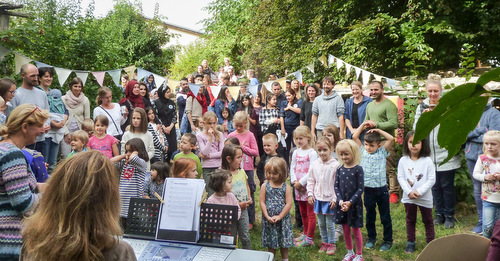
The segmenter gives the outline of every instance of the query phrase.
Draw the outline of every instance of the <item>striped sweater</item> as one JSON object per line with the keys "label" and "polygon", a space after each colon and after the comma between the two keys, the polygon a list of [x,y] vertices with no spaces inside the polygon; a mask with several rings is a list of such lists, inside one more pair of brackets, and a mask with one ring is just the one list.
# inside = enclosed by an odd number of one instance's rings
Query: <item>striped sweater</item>
{"label": "striped sweater", "polygon": [[39,204],[39,195],[34,194],[37,182],[28,165],[23,153],[17,147],[10,143],[4,142],[0,144],[0,239],[0,260],[13,259],[18,259],[21,251],[22,243],[22,239],[20,233],[21,222],[24,214]]}
{"label": "striped sweater", "polygon": [[120,215],[126,218],[128,215],[128,209],[131,197],[142,197],[144,189],[147,165],[145,161],[141,158],[137,156],[133,156],[127,164],[125,159],[120,161],[116,163],[117,166],[121,171],[119,188],[121,201],[121,210]]}

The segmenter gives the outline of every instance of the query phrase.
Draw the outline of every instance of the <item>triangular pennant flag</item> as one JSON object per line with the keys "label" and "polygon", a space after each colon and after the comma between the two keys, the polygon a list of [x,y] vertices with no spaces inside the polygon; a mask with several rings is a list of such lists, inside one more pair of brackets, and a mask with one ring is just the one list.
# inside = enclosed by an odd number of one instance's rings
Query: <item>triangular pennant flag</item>
{"label": "triangular pennant flag", "polygon": [[392,79],[388,78],[386,78],[386,80],[389,86],[390,84],[391,87],[395,87],[396,85],[396,81]]}
{"label": "triangular pennant flag", "polygon": [[137,81],[142,81],[144,78],[144,81],[146,81],[148,76],[152,74],[152,73],[146,70],[141,68],[137,68]]}
{"label": "triangular pennant flag", "polygon": [[122,69],[117,69],[113,70],[110,70],[106,72],[109,74],[113,81],[116,86],[120,86],[121,84],[120,78]]}
{"label": "triangular pennant flag", "polygon": [[351,70],[352,67],[353,66],[347,63],[345,63],[346,69],[346,75],[348,76]]}
{"label": "triangular pennant flag", "polygon": [[382,76],[374,74],[374,76],[375,80],[380,81],[382,80]]}
{"label": "triangular pennant flag", "polygon": [[156,86],[161,86],[166,79],[166,78],[159,75],[153,73],[154,79]]}
{"label": "triangular pennant flag", "polygon": [[322,63],[324,67],[327,67],[328,63],[327,65],[327,57],[323,54],[322,56],[317,59]]}
{"label": "triangular pennant flag", "polygon": [[305,67],[308,69],[314,74],[314,63],[312,63],[308,65]]}
{"label": "triangular pennant flag", "polygon": [[293,74],[297,80],[301,83],[302,83],[302,74],[301,70],[294,72]]}
{"label": "triangular pennant flag", "polygon": [[238,86],[232,86],[228,87],[228,88],[231,95],[234,99],[237,99],[239,93],[240,87]]}
{"label": "triangular pennant flag", "polygon": [[356,79],[358,79],[360,77],[361,69],[355,66],[353,66],[355,70]]}
{"label": "triangular pennant flag", "polygon": [[343,68],[342,67],[344,64],[344,62],[338,58],[336,58],[337,69]]}
{"label": "triangular pennant flag", "polygon": [[177,81],[170,78],[168,78],[167,81],[168,86],[169,86],[173,93],[175,91],[180,84],[180,81]]}
{"label": "triangular pennant flag", "polygon": [[328,65],[331,66],[334,62],[335,57],[334,56],[329,54],[328,57]]}
{"label": "triangular pennant flag", "polygon": [[250,85],[247,87],[247,91],[251,93],[254,97],[257,97],[258,93],[258,85]]}
{"label": "triangular pennant flag", "polygon": [[37,68],[48,67],[54,67],[52,66],[47,64],[37,61],[35,61]]}
{"label": "triangular pennant flag", "polygon": [[263,84],[268,91],[271,92],[272,90],[272,85],[273,81],[267,81],[269,82],[264,82]]}
{"label": "triangular pennant flag", "polygon": [[96,72],[92,72],[92,73],[96,79],[98,83],[102,88],[103,84],[103,83],[105,75],[105,71],[100,71]]}
{"label": "triangular pennant flag", "polygon": [[136,70],[136,66],[134,65],[129,66],[122,69],[127,73],[127,74],[130,80],[132,80],[134,75],[134,71]]}
{"label": "triangular pennant flag", "polygon": [[76,76],[82,80],[83,85],[85,85],[86,81],[88,77],[88,73],[90,72],[86,71],[75,71]]}
{"label": "triangular pennant flag", "polygon": [[218,96],[221,89],[221,86],[210,86],[211,91],[214,98],[217,99]]}
{"label": "triangular pennant flag", "polygon": [[363,86],[366,86],[368,83],[369,82],[371,73],[365,70],[362,70]]}
{"label": "triangular pennant flag", "polygon": [[282,78],[275,80],[279,83],[280,83],[281,86],[283,91],[286,91],[286,77],[282,77]]}
{"label": "triangular pennant flag", "polygon": [[72,71],[67,69],[56,67],[53,68],[58,76],[58,80],[60,84],[60,85],[62,88],[64,84],[67,79],[71,73]]}
{"label": "triangular pennant flag", "polygon": [[7,54],[11,52],[11,50],[7,48],[0,45],[0,61],[2,61]]}
{"label": "triangular pennant flag", "polygon": [[189,86],[194,95],[197,95],[200,88],[200,85],[194,84],[189,83]]}
{"label": "triangular pennant flag", "polygon": [[32,61],[31,59],[17,53],[15,53],[15,70],[16,74],[20,72],[22,65],[26,64]]}

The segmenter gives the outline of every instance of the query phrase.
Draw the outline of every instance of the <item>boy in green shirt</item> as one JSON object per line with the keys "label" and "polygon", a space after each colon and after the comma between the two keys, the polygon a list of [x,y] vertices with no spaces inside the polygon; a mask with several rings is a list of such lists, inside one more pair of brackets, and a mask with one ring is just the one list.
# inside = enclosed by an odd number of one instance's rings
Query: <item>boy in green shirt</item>
{"label": "boy in green shirt", "polygon": [[197,165],[197,171],[199,175],[202,175],[202,169],[201,162],[198,156],[192,152],[192,149],[196,146],[197,140],[196,136],[194,134],[190,133],[186,133],[181,137],[180,148],[180,153],[174,156],[174,160],[173,158],[174,163],[178,158],[183,157],[192,159],[196,161]]}

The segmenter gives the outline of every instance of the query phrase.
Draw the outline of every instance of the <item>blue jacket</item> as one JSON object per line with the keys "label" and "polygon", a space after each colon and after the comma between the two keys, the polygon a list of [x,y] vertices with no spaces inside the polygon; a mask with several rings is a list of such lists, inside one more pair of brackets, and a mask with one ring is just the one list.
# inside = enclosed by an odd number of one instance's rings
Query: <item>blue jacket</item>
{"label": "blue jacket", "polygon": [[[286,108],[288,104],[288,100],[283,100],[285,101],[282,101],[279,107],[280,107],[280,114],[279,116],[284,118],[285,129],[289,129],[298,127],[300,124],[300,113],[296,113],[290,110],[285,111],[284,108]],[[296,108],[302,108],[302,105],[303,101],[299,99],[292,106]],[[291,135],[290,132],[289,135]]]}
{"label": "blue jacket", "polygon": [[[366,110],[367,106],[372,100],[372,98],[365,96],[363,96],[363,98],[361,102],[358,106],[357,112],[358,114],[359,124],[363,123],[364,120],[366,115]],[[355,99],[351,97],[345,101],[345,107],[344,120],[350,119],[352,125],[352,111],[354,100]],[[352,138],[352,134],[348,128],[346,128],[346,136],[348,139]],[[362,135],[363,137],[364,135],[364,131]],[[363,138],[360,139],[363,140]]]}
{"label": "blue jacket", "polygon": [[465,149],[465,155],[468,160],[472,160],[476,161],[479,155],[483,153],[482,149],[483,145],[483,138],[485,133],[491,130],[500,130],[500,112],[489,104],[488,104],[485,109],[476,128],[468,134]]}
{"label": "blue jacket", "polygon": [[[215,102],[214,106],[215,112],[218,118],[218,123],[219,125],[223,124],[222,111],[225,106],[225,102],[223,102],[217,99]],[[230,102],[228,102],[228,107],[230,111],[230,118],[232,119],[237,110],[237,105],[235,100],[234,99]]]}

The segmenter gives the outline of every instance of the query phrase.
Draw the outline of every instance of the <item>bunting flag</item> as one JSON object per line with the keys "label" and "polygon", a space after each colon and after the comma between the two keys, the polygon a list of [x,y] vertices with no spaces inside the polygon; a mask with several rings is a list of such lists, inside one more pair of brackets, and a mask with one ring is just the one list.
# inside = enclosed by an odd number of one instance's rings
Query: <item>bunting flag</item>
{"label": "bunting flag", "polygon": [[353,66],[347,63],[345,63],[346,69],[346,75],[348,76],[350,73],[352,67]]}
{"label": "bunting flag", "polygon": [[167,81],[168,86],[169,86],[173,93],[174,91],[175,93],[175,89],[180,85],[180,81],[174,80],[170,78],[168,78]]}
{"label": "bunting flag", "polygon": [[322,63],[324,67],[328,67],[327,58],[324,54],[322,56],[317,59]]}
{"label": "bunting flag", "polygon": [[271,81],[266,82],[262,83],[269,92],[272,92],[272,84],[273,82]]}
{"label": "bunting flag", "polygon": [[121,83],[120,78],[122,69],[117,69],[113,70],[105,71],[109,74],[113,81],[116,86],[121,86]]}
{"label": "bunting flag", "polygon": [[335,57],[333,55],[329,54],[328,57],[328,65],[331,66],[334,62]]}
{"label": "bunting flag", "polygon": [[71,73],[72,71],[67,69],[56,67],[53,68],[58,76],[58,80],[61,88],[64,84],[67,79]]}
{"label": "bunting flag", "polygon": [[11,50],[0,45],[0,61],[4,61],[3,60],[7,54],[11,52]]}
{"label": "bunting flag", "polygon": [[395,87],[396,85],[396,81],[392,79],[388,78],[386,78],[386,80],[389,86],[390,84],[391,87]]}
{"label": "bunting flag", "polygon": [[217,99],[218,96],[221,89],[221,87],[219,86],[210,86],[211,91],[213,96]]}
{"label": "bunting flag", "polygon": [[315,73],[314,70],[314,62],[310,64],[305,67],[310,70],[313,74]]}
{"label": "bunting flag", "polygon": [[375,80],[380,81],[382,80],[382,76],[374,74],[374,76]]}
{"label": "bunting flag", "polygon": [[137,68],[137,81],[142,81],[144,77],[144,81],[147,81],[147,77],[152,74],[152,73],[146,70],[141,68]]}
{"label": "bunting flag", "polygon": [[258,85],[250,85],[247,87],[247,91],[253,95],[255,97],[257,97],[258,93]]}
{"label": "bunting flag", "polygon": [[159,75],[153,73],[153,75],[156,86],[161,86],[161,84],[163,84],[165,82],[166,78]]}
{"label": "bunting flag", "polygon": [[296,79],[301,83],[304,81],[302,81],[303,79],[301,70],[294,72],[293,74]]}
{"label": "bunting flag", "polygon": [[365,87],[368,83],[369,82],[371,73],[365,70],[362,70],[362,74],[363,84]]}
{"label": "bunting flag", "polygon": [[15,53],[15,70],[16,74],[20,72],[22,65],[26,64],[32,61],[33,60],[17,53]]}
{"label": "bunting flag", "polygon": [[98,83],[102,88],[103,84],[103,83],[105,75],[106,72],[104,71],[99,71],[97,72],[92,72],[92,73],[96,79]]}
{"label": "bunting flag", "polygon": [[345,63],[341,60],[337,58],[336,59],[336,63],[337,61],[336,66],[337,64],[337,69],[343,68],[342,67],[344,64]]}
{"label": "bunting flag", "polygon": [[37,68],[48,67],[54,67],[52,66],[47,64],[37,61],[35,61]]}
{"label": "bunting flag", "polygon": [[358,79],[359,78],[361,73],[361,69],[355,66],[353,66],[355,70],[356,79]]}
{"label": "bunting flag", "polygon": [[283,91],[286,91],[286,77],[282,77],[282,78],[275,80],[279,83],[280,83],[281,86]]}
{"label": "bunting flag", "polygon": [[194,93],[193,94],[197,95],[199,91],[200,87],[200,85],[194,84],[189,83],[190,90]]}
{"label": "bunting flag", "polygon": [[88,77],[88,73],[90,72],[86,71],[75,71],[76,76],[82,80],[82,82],[83,86],[84,86]]}
{"label": "bunting flag", "polygon": [[228,87],[228,88],[231,95],[234,99],[237,99],[239,93],[240,87],[238,86],[232,86]]}
{"label": "bunting flag", "polygon": [[136,69],[135,65],[132,65],[124,68],[123,69],[127,74],[130,80],[132,80],[134,75],[134,73]]}

